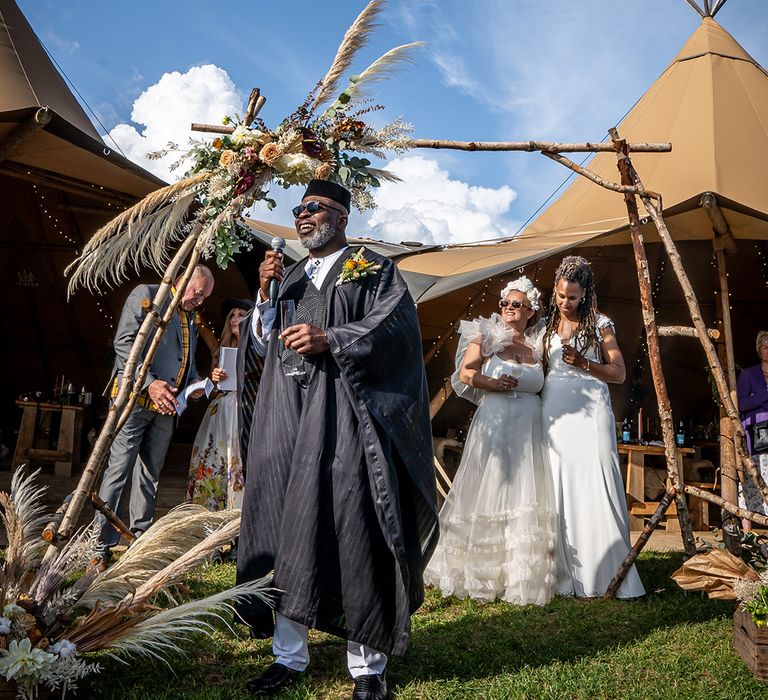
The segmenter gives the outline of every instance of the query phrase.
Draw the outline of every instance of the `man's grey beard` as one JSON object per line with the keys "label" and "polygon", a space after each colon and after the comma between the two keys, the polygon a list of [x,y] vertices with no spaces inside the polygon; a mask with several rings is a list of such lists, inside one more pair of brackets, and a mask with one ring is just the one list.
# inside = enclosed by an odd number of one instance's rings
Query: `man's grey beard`
{"label": "man's grey beard", "polygon": [[316,250],[321,248],[331,241],[336,234],[336,226],[329,223],[323,223],[311,237],[303,239],[300,239],[301,245],[308,250]]}

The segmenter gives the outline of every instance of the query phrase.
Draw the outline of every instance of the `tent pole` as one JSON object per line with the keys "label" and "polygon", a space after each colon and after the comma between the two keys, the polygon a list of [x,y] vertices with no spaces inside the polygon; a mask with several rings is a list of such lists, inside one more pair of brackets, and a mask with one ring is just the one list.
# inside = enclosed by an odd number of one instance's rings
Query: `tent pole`
{"label": "tent pole", "polygon": [[[720,302],[716,307],[722,320],[724,338],[717,344],[721,361],[725,360],[731,401],[737,408],[736,380],[731,318],[729,300],[729,289],[723,239],[716,232],[713,241],[718,269]],[[731,422],[724,408],[720,405],[720,447],[721,493],[725,501],[738,504],[738,480],[734,442],[734,434]],[[724,540],[729,551],[738,556],[740,549],[739,538],[723,526]],[[722,521],[724,526],[735,519],[732,514],[722,509]]]}
{"label": "tent pole", "polygon": [[[685,553],[692,557],[696,551],[686,500],[682,489],[671,407],[663,372],[648,263],[644,245],[636,199],[634,194],[625,193],[624,196],[627,209],[633,248],[635,258],[648,352],[648,359],[657,399],[668,472],[670,482],[675,491],[675,498]],[[637,185],[642,183],[633,181],[631,166],[626,143],[620,139],[616,130],[612,128],[609,132],[616,148],[622,185]]]}
{"label": "tent pole", "polygon": [[53,111],[48,107],[41,107],[29,118],[15,127],[0,143],[0,162],[4,161],[20,146],[34,135],[39,130],[45,127],[51,120],[53,116]]}
{"label": "tent pole", "polygon": [[[746,451],[745,435],[738,411],[731,399],[730,390],[719,360],[707,334],[707,330],[703,322],[699,305],[695,293],[685,272],[678,250],[664,221],[660,204],[655,204],[649,196],[639,195],[645,208],[653,220],[660,237],[666,248],[669,258],[682,289],[696,331],[707,358],[721,401],[731,422],[734,438],[737,466],[752,478],[760,491],[763,500],[768,504],[768,486]],[[639,177],[630,164],[632,176],[635,183],[641,185]]]}

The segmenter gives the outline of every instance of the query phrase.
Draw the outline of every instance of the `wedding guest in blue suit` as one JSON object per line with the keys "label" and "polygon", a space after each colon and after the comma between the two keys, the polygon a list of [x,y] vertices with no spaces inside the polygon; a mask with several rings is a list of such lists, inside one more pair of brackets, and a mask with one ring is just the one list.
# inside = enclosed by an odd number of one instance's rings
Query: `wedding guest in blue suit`
{"label": "wedding guest in blue suit", "polygon": [[[755,465],[762,475],[764,480],[768,481],[768,452],[756,452],[759,447],[752,443],[754,426],[768,420],[768,331],[763,330],[757,334],[756,349],[760,362],[753,366],[743,369],[738,378],[737,387],[738,402],[742,423],[746,432],[747,448]],[[742,507],[757,513],[768,514],[768,509],[757,486],[751,478],[745,474],[745,481],[740,486],[739,500]],[[751,521],[743,520],[743,526],[746,531],[751,530]]]}

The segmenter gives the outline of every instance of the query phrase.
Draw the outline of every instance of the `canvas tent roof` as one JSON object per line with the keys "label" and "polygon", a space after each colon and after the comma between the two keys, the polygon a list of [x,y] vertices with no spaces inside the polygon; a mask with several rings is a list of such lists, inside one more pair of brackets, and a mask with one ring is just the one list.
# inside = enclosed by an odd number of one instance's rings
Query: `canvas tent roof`
{"label": "canvas tent roof", "polygon": [[[642,97],[618,127],[620,135],[629,141],[638,140],[672,142],[672,154],[633,154],[632,160],[646,187],[663,195],[667,224],[677,239],[711,238],[712,226],[704,211],[699,210],[700,197],[707,192],[715,193],[735,238],[768,239],[768,192],[764,180],[764,165],[768,158],[768,74],[714,19],[706,17],[667,69]],[[622,197],[577,177],[560,198],[527,227],[526,233],[547,236],[551,232],[578,234],[603,231],[627,231],[626,211]],[[609,152],[594,156],[588,167],[606,179],[617,181],[616,157]],[[626,236],[601,242],[627,241]]]}
{"label": "canvas tent roof", "polygon": [[20,167],[30,170],[42,179],[66,178],[71,184],[95,195],[101,193],[123,202],[143,196],[163,182],[105,145],[98,133],[54,66],[31,27],[13,0],[0,0],[0,75],[3,81],[0,96],[0,143],[10,135],[14,129],[28,120],[42,107],[49,107],[54,113],[50,123],[16,148],[10,157],[11,163],[5,161],[0,167],[0,171],[17,171]]}
{"label": "canvas tent roof", "polygon": [[[642,97],[619,126],[619,134],[629,141],[672,142],[671,154],[632,154],[632,160],[647,188],[663,194],[665,217],[700,302],[705,321],[712,328],[716,323],[717,273],[712,263],[712,222],[699,204],[703,193],[714,193],[737,244],[737,254],[728,257],[736,362],[743,365],[755,363],[754,336],[765,320],[760,310],[767,303],[768,193],[761,169],[768,156],[768,75],[718,23],[708,17],[703,20],[671,64]],[[465,316],[488,315],[495,307],[498,291],[521,268],[546,292],[551,288],[553,272],[563,252],[583,254],[592,261],[601,308],[614,318],[629,370],[627,384],[611,388],[618,417],[631,400],[650,400],[649,387],[642,387],[644,373],[643,338],[636,277],[623,197],[576,176],[566,191],[517,238],[494,245],[460,248],[404,260],[400,268],[434,275],[435,283],[421,298],[422,331],[427,339],[437,343],[452,320]],[[703,353],[691,339],[669,338],[662,340],[665,370],[674,379],[669,386],[674,410],[706,422],[709,388],[705,375]],[[683,299],[652,223],[643,226],[660,325],[692,325]],[[611,153],[597,154],[587,166],[605,179],[618,180],[615,155]],[[451,370],[451,346],[437,362],[446,376]]]}
{"label": "canvas tent roof", "polygon": [[[0,428],[3,444],[12,445],[12,433],[19,423],[14,401],[20,393],[31,390],[49,392],[60,375],[98,395],[106,378],[104,371],[111,363],[111,342],[120,300],[110,295],[99,298],[80,293],[68,304],[63,269],[72,261],[86,239],[122,209],[164,183],[105,146],[13,0],[0,0],[0,186],[4,196],[0,219],[0,333],[5,340],[0,346],[0,364],[10,370],[0,388]],[[26,133],[26,141],[14,137],[44,106],[50,109],[52,119],[41,128]]]}

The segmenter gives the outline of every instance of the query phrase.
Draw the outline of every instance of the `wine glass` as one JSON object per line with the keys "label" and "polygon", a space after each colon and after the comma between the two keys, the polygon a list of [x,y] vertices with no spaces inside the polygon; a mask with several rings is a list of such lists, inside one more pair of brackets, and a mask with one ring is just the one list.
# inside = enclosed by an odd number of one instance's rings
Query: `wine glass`
{"label": "wine glass", "polygon": [[[297,353],[286,348],[283,340],[283,349],[282,358],[284,363],[287,367],[284,373],[287,376],[301,377],[306,375],[303,358]],[[292,299],[279,301],[280,325],[281,332],[296,324],[296,302]],[[301,358],[297,365],[295,359],[297,356]]]}
{"label": "wine glass", "polygon": [[[512,365],[508,373],[513,377],[519,380],[519,378],[523,376],[524,369],[521,362],[521,355],[515,354],[512,361]],[[514,399],[518,399],[519,397],[517,393],[517,387],[515,387],[510,397]]]}
{"label": "wine glass", "polygon": [[561,330],[559,334],[561,341],[561,345],[565,346],[569,346],[573,335],[573,325],[568,319],[563,319],[561,326]]}

